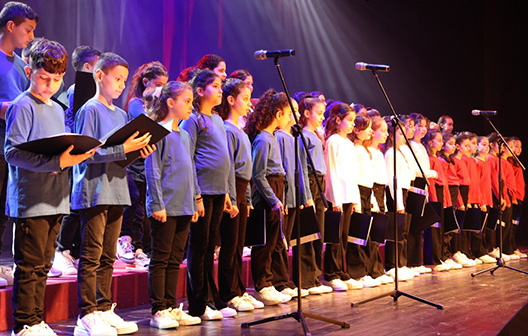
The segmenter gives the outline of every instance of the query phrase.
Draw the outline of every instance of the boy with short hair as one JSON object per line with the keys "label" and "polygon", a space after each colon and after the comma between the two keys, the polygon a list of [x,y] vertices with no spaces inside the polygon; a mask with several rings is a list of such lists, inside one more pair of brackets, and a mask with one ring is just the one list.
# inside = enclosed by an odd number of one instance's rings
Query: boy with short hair
{"label": "boy with short hair", "polygon": [[[7,183],[7,164],[5,160],[3,145],[5,141],[5,132],[6,128],[5,119],[5,114],[8,106],[13,100],[29,87],[29,81],[23,68],[28,65],[14,52],[16,48],[25,48],[30,41],[34,38],[33,32],[36,27],[38,20],[38,16],[28,5],[17,2],[9,2],[5,4],[0,13],[0,129],[0,141],[1,145],[0,154],[0,252],[1,254],[3,238],[8,218],[5,214],[5,210]],[[0,277],[0,287],[8,283],[3,278],[12,277],[6,274],[2,274],[6,268],[1,268]]]}
{"label": "boy with short hair", "polygon": [[[81,239],[80,234],[80,221],[78,211],[72,210],[69,214],[63,217],[59,234],[57,240],[57,247],[53,262],[53,268],[61,271],[62,275],[71,276],[77,276],[77,270],[76,265],[78,262]],[[72,67],[77,71],[92,73],[96,63],[101,54],[101,50],[88,46],[79,46],[72,52]],[[73,111],[75,84],[71,84],[66,93],[69,104],[69,108],[64,111],[65,116],[66,130],[74,131],[74,116]]]}
{"label": "boy with short hair", "polygon": [[[147,133],[139,138],[138,131],[121,145],[99,148],[91,159],[74,167],[74,182],[72,194],[72,209],[79,210],[81,221],[81,235],[82,239],[78,275],[78,289],[80,314],[73,335],[111,335],[131,333],[139,330],[135,322],[126,322],[114,312],[115,304],[112,304],[111,289],[113,266],[116,255],[116,244],[120,232],[124,205],[130,205],[130,200],[126,175],[126,170],[114,162],[126,159],[125,154],[137,150],[141,150],[142,157],[148,157],[156,147],[148,145],[151,135]],[[113,105],[113,100],[118,98],[124,89],[128,74],[128,63],[121,57],[113,53],[102,53],[95,66],[94,75],[97,90],[96,95],[83,105],[75,115],[75,132],[101,139],[116,128],[126,125],[127,117],[123,110]]]}
{"label": "boy with short hair", "polygon": [[7,194],[6,214],[13,218],[15,223],[14,256],[16,267],[14,277],[12,300],[14,323],[13,335],[56,335],[43,320],[45,287],[62,215],[69,212],[69,193],[68,174],[64,169],[85,160],[93,154],[90,152],[79,155],[70,155],[73,145],[60,155],[48,156],[17,149],[15,145],[38,139],[64,133],[64,118],[62,108],[50,99],[59,88],[67,67],[68,56],[63,46],[56,42],[43,39],[32,45],[29,67],[24,68],[31,82],[29,90],[22,93],[10,104],[6,114],[6,126],[5,157],[8,164],[9,174]]}

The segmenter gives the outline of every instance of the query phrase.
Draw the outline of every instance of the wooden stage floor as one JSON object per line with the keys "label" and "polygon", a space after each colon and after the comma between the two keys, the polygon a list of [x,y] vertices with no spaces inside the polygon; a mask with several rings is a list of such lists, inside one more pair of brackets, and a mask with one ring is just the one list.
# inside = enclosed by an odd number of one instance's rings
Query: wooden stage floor
{"label": "wooden stage floor", "polygon": [[[308,328],[313,335],[496,335],[503,327],[528,301],[528,276],[518,272],[503,268],[498,269],[493,276],[488,272],[473,278],[471,272],[489,267],[489,264],[465,269],[419,276],[408,282],[400,282],[398,290],[444,305],[444,311],[402,296],[395,303],[391,297],[386,297],[352,308],[350,303],[373,297],[393,289],[395,285],[386,285],[376,288],[366,289],[315,296],[309,296],[302,301],[304,311],[349,323],[351,329],[342,329],[338,326],[310,318],[306,318]],[[246,329],[241,328],[242,323],[288,313],[297,310],[297,302],[293,300],[288,303],[273,307],[267,307],[251,313],[241,313],[235,318],[229,318],[222,321],[207,321],[198,326],[181,327],[176,330],[168,330],[162,331],[149,327],[150,305],[145,305],[117,311],[125,319],[137,321],[139,328],[138,335],[303,335],[302,325],[292,318],[273,321]],[[59,335],[72,334],[76,319],[70,319],[50,324]],[[528,271],[528,261],[524,259],[508,262],[509,266]],[[9,335],[9,332],[0,332],[0,335]]]}

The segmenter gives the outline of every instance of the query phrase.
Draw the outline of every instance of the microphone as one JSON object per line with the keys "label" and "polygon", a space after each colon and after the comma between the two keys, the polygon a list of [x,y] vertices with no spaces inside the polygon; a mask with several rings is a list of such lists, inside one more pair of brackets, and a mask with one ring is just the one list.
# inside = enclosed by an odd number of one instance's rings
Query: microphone
{"label": "microphone", "polygon": [[259,60],[263,60],[269,58],[277,58],[284,57],[295,56],[295,50],[293,49],[290,49],[286,50],[269,50],[271,51],[265,50],[258,50],[254,52],[254,55],[255,59]]}
{"label": "microphone", "polygon": [[481,115],[484,116],[492,116],[497,114],[497,111],[493,110],[478,110],[474,109],[476,110],[472,110],[472,115],[477,116]]}
{"label": "microphone", "polygon": [[360,71],[365,71],[367,70],[374,71],[389,72],[390,70],[390,66],[386,65],[374,64],[370,64],[362,62],[357,62],[355,66],[356,69]]}

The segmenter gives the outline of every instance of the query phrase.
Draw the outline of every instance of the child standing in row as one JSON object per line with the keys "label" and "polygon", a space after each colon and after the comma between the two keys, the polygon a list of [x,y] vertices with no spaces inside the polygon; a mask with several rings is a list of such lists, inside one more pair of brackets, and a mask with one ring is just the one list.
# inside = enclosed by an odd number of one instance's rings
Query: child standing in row
{"label": "child standing in row", "polygon": [[149,324],[160,329],[174,328],[183,325],[201,324],[200,318],[187,315],[182,309],[182,303],[178,308],[177,301],[177,289],[180,265],[182,261],[187,240],[190,223],[198,221],[198,213],[196,205],[195,177],[190,148],[190,138],[187,132],[180,129],[178,125],[179,121],[188,119],[191,115],[193,98],[192,89],[187,82],[170,82],[163,86],[160,96],[149,115],[172,132],[158,143],[156,151],[145,160],[145,166],[147,197],[147,215],[151,220],[152,256],[149,268],[149,294],[152,306],[152,317]]}
{"label": "child standing in row", "polygon": [[291,111],[287,97],[284,93],[270,89],[261,96],[246,125],[245,130],[250,139],[254,139],[252,143],[252,151],[253,163],[252,178],[254,185],[252,190],[253,202],[255,209],[264,209],[266,213],[266,246],[254,246],[251,251],[251,269],[256,291],[255,297],[266,305],[274,305],[282,303],[284,298],[272,285],[272,255],[278,244],[283,244],[280,234],[281,221],[284,214],[283,196],[284,192],[284,180],[285,172],[282,166],[280,151],[274,134],[276,127],[283,128],[288,122]]}
{"label": "child standing in row", "polygon": [[[148,133],[139,137],[136,132],[121,145],[99,148],[91,159],[74,166],[74,183],[71,197],[73,210],[79,210],[81,225],[81,235],[82,239],[78,275],[78,288],[80,313],[73,335],[94,335],[103,334],[112,335],[136,332],[138,328],[134,322],[125,322],[114,311],[115,306],[111,300],[111,286],[117,241],[120,232],[124,206],[130,204],[126,175],[126,170],[113,161],[126,160],[126,153],[141,149],[141,157],[146,158],[156,147],[148,145],[152,136]],[[111,53],[103,53],[97,62],[94,71],[94,78],[96,82],[96,95],[85,103],[75,116],[75,132],[101,139],[117,127],[125,126],[127,120],[125,112],[113,104],[113,100],[118,98],[124,89],[128,73],[128,64],[121,56]]]}

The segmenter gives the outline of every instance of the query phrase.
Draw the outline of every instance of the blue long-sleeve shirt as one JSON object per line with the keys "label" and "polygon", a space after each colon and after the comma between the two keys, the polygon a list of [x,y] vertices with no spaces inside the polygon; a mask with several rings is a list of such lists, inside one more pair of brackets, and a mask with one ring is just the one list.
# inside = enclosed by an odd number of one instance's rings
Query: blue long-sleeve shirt
{"label": "blue long-sleeve shirt", "polygon": [[[261,195],[254,195],[253,203],[256,203],[258,197],[263,196],[272,208],[281,201],[274,193],[266,178],[270,175],[276,175],[285,176],[285,172],[282,166],[280,150],[274,135],[273,135],[266,131],[261,131],[255,138],[252,144],[252,152],[253,162],[252,179],[260,194]],[[278,195],[282,198],[283,195]]]}
{"label": "blue long-sleeve shirt", "polygon": [[[16,98],[24,91],[28,89],[30,82],[25,72],[24,67],[28,65],[24,60],[15,53],[13,56],[9,56],[0,50],[0,103],[13,101]],[[0,118],[0,140],[3,145],[5,141],[6,127],[6,121]],[[4,150],[3,146],[0,155],[4,155]]]}
{"label": "blue long-sleeve shirt", "polygon": [[74,117],[73,112],[75,85],[76,84],[73,84],[67,89],[66,94],[68,100],[69,106],[64,112],[65,118],[65,122],[66,130],[70,132],[74,132]]}
{"label": "blue long-sleeve shirt", "polygon": [[[227,137],[228,150],[229,150],[232,167],[229,182],[229,194],[233,203],[236,204],[236,189],[235,178],[239,178],[248,181],[251,179],[252,169],[251,144],[247,135],[244,131],[240,129],[229,121],[224,121]],[[252,205],[251,198],[251,191],[249,183],[246,194],[248,205]]]}
{"label": "blue long-sleeve shirt", "polygon": [[[315,172],[316,176],[322,176],[326,175],[326,169],[324,153],[323,146],[321,139],[314,133],[304,128],[302,132],[307,142],[307,146],[314,164]],[[307,168],[302,168],[312,174],[312,169],[310,165],[307,164],[307,159],[306,154],[304,149],[304,145],[302,141],[300,141],[300,150],[299,150],[302,161],[302,163],[307,165]]]}
{"label": "blue long-sleeve shirt", "polygon": [[[130,205],[130,199],[125,169],[114,162],[126,159],[123,144],[110,147],[99,147],[93,157],[79,164],[74,166],[73,187],[71,198],[71,208],[75,210],[88,208],[98,205]],[[125,125],[127,120],[125,111],[117,107],[112,110],[94,98],[85,103],[75,115],[75,132],[96,138],[101,139],[117,128]]]}
{"label": "blue long-sleeve shirt", "polygon": [[65,131],[63,110],[56,102],[50,102],[50,106],[32,95],[29,91],[25,91],[11,103],[6,113],[6,126],[5,155],[9,171],[7,190],[6,215],[18,218],[25,218],[69,213],[69,181],[67,171],[60,171],[60,155],[50,156],[37,154],[15,148],[19,144],[63,133]]}
{"label": "blue long-sleeve shirt", "polygon": [[[295,140],[292,135],[283,130],[278,130],[275,134],[281,154],[286,179],[288,186],[285,196],[285,202],[286,206],[291,208],[296,207],[295,188],[295,165],[296,161],[295,156]],[[299,157],[300,168],[300,173],[299,177],[301,189],[300,192],[300,196],[301,204],[306,204],[307,200],[311,198],[311,192],[309,188],[309,183],[302,172],[302,164]]]}
{"label": "blue long-sleeve shirt", "polygon": [[228,191],[228,182],[231,166],[228,150],[226,132],[221,117],[214,113],[210,117],[194,110],[189,119],[182,121],[180,127],[190,135],[191,141],[191,150],[196,168],[197,184],[197,193],[205,195],[215,195],[226,194]]}
{"label": "blue long-sleeve shirt", "polygon": [[145,159],[145,169],[147,189],[146,204],[147,215],[151,217],[153,212],[159,211],[165,209],[168,216],[178,216],[193,215],[196,208],[196,203],[195,199],[196,193],[194,180],[195,176],[194,172],[194,168],[191,156],[191,141],[190,137],[186,131],[181,129],[178,131],[172,130],[172,119],[162,125],[172,132],[157,144],[157,150]]}

